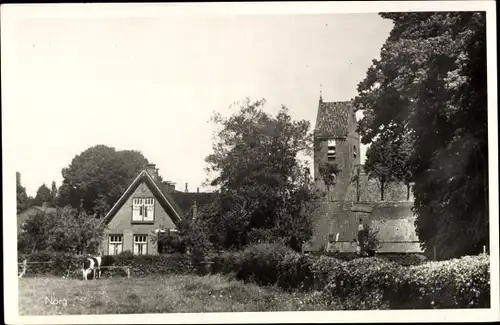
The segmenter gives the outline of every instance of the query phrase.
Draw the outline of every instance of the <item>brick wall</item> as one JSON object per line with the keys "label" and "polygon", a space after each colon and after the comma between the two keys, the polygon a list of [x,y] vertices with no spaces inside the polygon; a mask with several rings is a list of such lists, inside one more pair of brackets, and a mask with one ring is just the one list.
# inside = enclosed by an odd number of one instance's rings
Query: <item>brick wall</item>
{"label": "brick wall", "polygon": [[[119,234],[123,235],[123,251],[128,250],[132,251],[133,239],[133,235],[148,235],[148,254],[158,254],[157,243],[151,240],[152,231],[160,227],[173,229],[177,228],[168,214],[155,198],[155,207],[154,224],[144,224],[132,223],[132,202],[133,198],[154,198],[153,194],[145,183],[141,183],[133,193],[110,221],[105,234]],[[104,254],[108,254],[108,236],[105,236],[101,247],[104,249]]]}
{"label": "brick wall", "polygon": [[352,245],[352,241],[356,236],[360,217],[365,224],[379,229],[379,239],[381,242],[380,252],[421,252],[414,224],[415,217],[411,209],[413,204],[410,202],[362,202],[358,203],[348,202],[320,202],[320,207],[315,219],[315,224],[311,246],[315,250],[325,247],[328,241],[328,237],[331,233],[334,237],[339,233],[339,241],[338,245],[342,251],[352,251],[356,247]]}

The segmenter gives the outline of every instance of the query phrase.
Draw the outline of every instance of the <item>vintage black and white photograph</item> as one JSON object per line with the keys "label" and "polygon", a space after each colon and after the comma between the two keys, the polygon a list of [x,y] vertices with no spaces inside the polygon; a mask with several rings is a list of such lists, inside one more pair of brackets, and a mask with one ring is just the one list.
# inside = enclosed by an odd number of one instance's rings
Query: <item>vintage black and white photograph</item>
{"label": "vintage black and white photograph", "polygon": [[[488,319],[498,318],[498,181],[495,5],[490,1],[470,1],[454,8],[429,1],[419,11],[418,2],[394,9],[387,3],[344,2],[344,13],[336,3],[310,4],[311,10],[286,12],[287,3],[250,3],[248,9],[216,11],[225,4],[118,4],[2,5],[2,111],[4,178],[4,208],[4,248],[6,276],[5,310],[13,310],[15,322],[34,323],[35,316],[134,315],[128,322],[148,322],[148,314],[162,315],[168,324],[170,314],[229,315],[227,319],[246,321],[241,312],[280,312],[403,311],[395,321],[406,321],[413,310],[448,310],[449,318],[461,311],[482,311]],[[323,313],[321,319],[332,322],[340,319]],[[330,11],[313,11],[328,4]],[[14,201],[18,212],[14,223]],[[251,9],[260,4],[261,13]]]}

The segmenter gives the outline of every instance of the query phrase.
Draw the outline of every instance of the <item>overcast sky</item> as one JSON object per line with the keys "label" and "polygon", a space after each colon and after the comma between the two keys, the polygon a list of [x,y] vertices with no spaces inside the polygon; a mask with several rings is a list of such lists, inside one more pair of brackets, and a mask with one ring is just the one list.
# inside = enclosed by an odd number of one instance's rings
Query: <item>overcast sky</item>
{"label": "overcast sky", "polygon": [[49,186],[53,180],[60,186],[62,179],[61,170],[70,163],[74,156],[93,145],[102,144],[121,149],[139,150],[158,167],[164,179],[174,181],[181,190],[187,182],[190,190],[195,190],[206,179],[204,158],[211,152],[212,125],[208,121],[213,111],[227,112],[230,105],[247,97],[253,99],[266,98],[268,111],[274,111],[282,104],[287,106],[295,119],[308,119],[314,128],[321,83],[325,102],[349,100],[356,95],[356,86],[363,79],[372,59],[378,58],[380,50],[393,24],[375,14],[334,14],[330,15],[277,16],[153,18],[33,19],[17,24],[5,38],[12,55],[6,80],[18,92],[7,108],[11,114],[8,122],[16,126],[10,139],[15,147],[15,160],[28,194],[34,196],[42,182]]}

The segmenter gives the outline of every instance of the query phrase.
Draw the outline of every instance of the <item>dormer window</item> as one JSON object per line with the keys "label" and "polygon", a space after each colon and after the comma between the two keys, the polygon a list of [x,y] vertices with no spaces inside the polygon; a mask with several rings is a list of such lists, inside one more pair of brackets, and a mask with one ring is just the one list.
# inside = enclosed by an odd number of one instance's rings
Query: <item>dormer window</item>
{"label": "dormer window", "polygon": [[154,222],[154,210],[155,200],[151,198],[133,198],[132,215],[132,222]]}
{"label": "dormer window", "polygon": [[331,139],[329,140],[328,141],[328,151],[327,158],[329,162],[335,161],[336,157],[336,141]]}

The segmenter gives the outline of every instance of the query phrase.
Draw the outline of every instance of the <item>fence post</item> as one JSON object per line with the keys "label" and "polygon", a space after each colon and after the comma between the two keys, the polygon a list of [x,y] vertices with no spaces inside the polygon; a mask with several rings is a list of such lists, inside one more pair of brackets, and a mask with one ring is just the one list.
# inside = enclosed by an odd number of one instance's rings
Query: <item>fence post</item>
{"label": "fence post", "polygon": [[436,246],[434,246],[433,249],[434,257],[434,261],[438,260],[437,259]]}
{"label": "fence post", "polygon": [[483,245],[483,254],[487,255],[486,254],[486,245]]}

